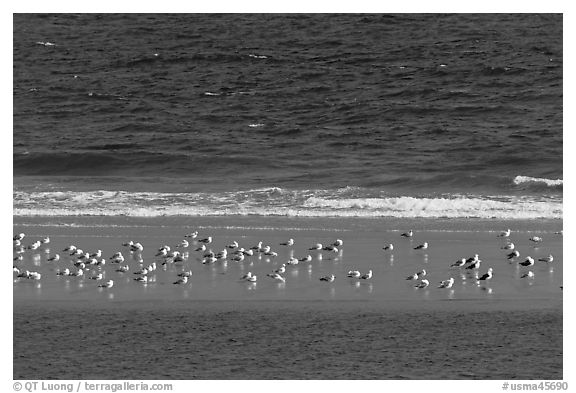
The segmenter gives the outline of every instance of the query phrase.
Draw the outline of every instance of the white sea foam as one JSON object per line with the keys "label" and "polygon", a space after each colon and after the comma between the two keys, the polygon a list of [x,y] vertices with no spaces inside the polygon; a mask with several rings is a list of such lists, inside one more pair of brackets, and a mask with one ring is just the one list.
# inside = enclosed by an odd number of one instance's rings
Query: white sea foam
{"label": "white sea foam", "polygon": [[410,218],[474,218],[529,219],[546,218],[561,219],[563,215],[562,197],[514,197],[502,196],[480,197],[456,195],[433,198],[407,196],[370,198],[347,198],[340,190],[288,191],[274,187],[240,192],[218,193],[163,193],[93,192],[59,193],[19,193],[14,199],[14,214],[18,216],[120,216],[143,217],[174,216],[246,216],[251,215],[266,216],[313,217],[387,217]]}
{"label": "white sea foam", "polygon": [[538,178],[526,176],[521,176],[519,175],[514,178],[513,182],[516,186],[517,185],[532,183],[536,183],[545,184],[546,186],[553,187],[563,186],[563,180],[561,179],[557,179],[555,180],[543,178]]}

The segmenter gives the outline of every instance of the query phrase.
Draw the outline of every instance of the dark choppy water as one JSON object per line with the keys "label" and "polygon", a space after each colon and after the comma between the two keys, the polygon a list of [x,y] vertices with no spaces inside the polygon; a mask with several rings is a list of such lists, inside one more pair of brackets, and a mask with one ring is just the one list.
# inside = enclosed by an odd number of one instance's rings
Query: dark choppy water
{"label": "dark choppy water", "polygon": [[181,215],[242,214],[320,216],[330,215],[369,216],[562,218],[562,77],[563,69],[562,14],[341,15],[214,14],[28,15],[14,15],[14,214]]}

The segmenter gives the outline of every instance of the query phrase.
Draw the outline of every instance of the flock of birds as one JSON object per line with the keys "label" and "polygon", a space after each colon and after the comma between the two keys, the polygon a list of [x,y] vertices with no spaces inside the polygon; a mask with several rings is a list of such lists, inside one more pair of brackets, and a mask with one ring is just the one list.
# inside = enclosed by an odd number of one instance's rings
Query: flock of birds
{"label": "flock of birds", "polygon": [[[183,239],[176,246],[163,245],[156,250],[154,262],[146,265],[142,256],[144,248],[141,243],[132,241],[122,244],[124,249],[116,252],[108,258],[104,258],[100,249],[93,252],[85,251],[72,244],[63,249],[61,254],[47,255],[46,262],[64,262],[67,267],[55,270],[57,276],[83,277],[96,281],[99,288],[113,288],[114,279],[105,279],[106,271],[102,268],[108,264],[115,266],[114,272],[123,275],[132,272],[134,281],[145,284],[150,281],[150,275],[160,266],[165,271],[169,265],[183,266],[174,278],[173,285],[186,285],[193,274],[191,270],[184,270],[184,263],[190,258],[191,252],[203,264],[213,264],[219,261],[241,262],[253,256],[275,258],[279,254],[261,241],[249,248],[244,248],[234,241],[218,252],[212,251],[211,245],[214,239],[210,236],[199,238],[199,232],[185,234]],[[23,244],[26,234],[20,233],[13,237],[14,255],[14,263],[13,270],[17,281],[21,279],[41,280],[42,273],[26,270],[18,264],[23,261],[25,252],[33,252],[33,258],[38,258],[42,250],[49,254],[50,237],[46,237],[27,245]],[[338,254],[344,245],[340,238],[329,244],[316,244],[308,248],[309,254],[300,258],[294,257],[292,251],[288,260],[266,275],[270,279],[282,283],[286,281],[285,273],[290,266],[307,263],[313,260],[312,254],[324,252]],[[483,274],[479,273],[482,263],[479,254],[467,258],[464,257],[451,264],[449,268],[459,269],[469,273],[478,284],[491,280],[495,270],[490,266]],[[510,262],[529,269],[537,262],[530,255],[520,259],[520,253],[510,239],[512,230],[508,229],[497,236],[505,240],[501,248],[507,253],[506,257]],[[425,268],[406,277],[406,280],[415,281],[414,288],[419,289],[427,288],[430,284]],[[348,279],[367,281],[373,278],[373,270],[362,273],[358,270],[350,270],[346,275]],[[451,289],[455,282],[453,276],[438,282],[437,288]],[[258,276],[249,271],[240,277],[238,281],[257,282]],[[337,279],[334,274],[320,276],[319,281],[331,283]],[[521,279],[534,279],[534,271],[528,270],[521,275]],[[279,246],[292,248],[295,243],[293,238],[279,244]],[[537,260],[550,265],[555,258],[551,255]],[[416,250],[427,250],[430,244],[425,242],[412,248]],[[400,237],[410,239],[415,235],[413,230],[400,234]],[[528,240],[536,244],[543,242],[542,237],[534,236]],[[387,244],[382,250],[390,252],[394,250],[394,244]],[[130,261],[136,261],[137,268],[132,271]]]}

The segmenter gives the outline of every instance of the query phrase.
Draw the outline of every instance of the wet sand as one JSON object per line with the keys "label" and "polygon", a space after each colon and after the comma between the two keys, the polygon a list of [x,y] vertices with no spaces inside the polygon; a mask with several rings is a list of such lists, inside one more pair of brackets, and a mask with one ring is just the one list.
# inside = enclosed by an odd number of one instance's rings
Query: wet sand
{"label": "wet sand", "polygon": [[[553,253],[554,263],[535,262],[533,280],[519,278],[528,269],[507,261],[498,232],[514,223],[489,223],[414,227],[416,233],[412,239],[400,239],[400,231],[418,223],[411,222],[402,227],[384,222],[277,220],[208,220],[194,226],[160,220],[110,220],[88,219],[73,225],[52,219],[15,220],[14,232],[27,232],[26,244],[45,236],[51,236],[50,251],[26,252],[20,267],[42,272],[41,281],[14,279],[14,378],[39,379],[163,379],[562,379],[562,237],[553,233],[561,228],[561,223],[550,223],[544,227],[523,223],[511,237],[522,254],[537,258]],[[239,262],[204,264],[193,250],[183,264],[169,264],[150,275],[151,281],[146,285],[135,282],[133,273],[119,274],[109,262],[101,270],[116,283],[112,289],[97,288],[98,283],[85,277],[58,277],[55,272],[72,264],[65,256],[56,264],[45,259],[72,243],[91,252],[101,249],[105,258],[122,249],[132,272],[140,266],[135,255],[125,252],[120,243],[130,240],[142,242],[144,265],[153,261],[157,249],[161,244],[177,245],[194,227],[214,238],[212,249],[216,252],[236,239],[246,249],[261,240],[278,252],[278,257],[252,257]],[[493,266],[494,279],[478,285],[474,275],[449,267],[456,259],[476,253],[481,257],[480,275]],[[301,257],[311,253],[312,262],[287,267],[285,283],[276,283],[265,275],[292,256]],[[345,241],[339,253],[315,253],[307,250],[312,244],[333,242],[338,238]],[[404,277],[424,268],[432,285],[421,291]],[[373,269],[373,279],[364,281],[345,278],[346,271]],[[194,274],[187,285],[173,285],[179,271],[191,269]],[[436,288],[439,280],[455,277],[453,290]],[[248,270],[259,276],[255,284],[238,281]],[[527,239],[536,234],[546,239],[537,248]],[[318,281],[325,274],[336,274],[333,284]],[[431,244],[428,250],[413,250],[423,240]],[[278,245],[290,237],[296,241],[292,248]],[[393,253],[381,249],[389,241],[395,244]],[[89,357],[89,367],[73,367]]]}

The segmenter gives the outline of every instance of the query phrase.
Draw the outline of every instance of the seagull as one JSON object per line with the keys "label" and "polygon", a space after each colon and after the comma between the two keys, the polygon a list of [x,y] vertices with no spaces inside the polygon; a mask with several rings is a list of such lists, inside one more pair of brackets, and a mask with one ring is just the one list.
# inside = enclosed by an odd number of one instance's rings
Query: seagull
{"label": "seagull", "polygon": [[206,245],[202,244],[201,246],[195,249],[195,251],[197,251],[202,252],[206,250]]}
{"label": "seagull", "polygon": [[277,281],[284,282],[285,282],[285,278],[280,275],[281,274],[275,273],[271,273],[266,275],[272,278]]}
{"label": "seagull", "polygon": [[525,266],[530,266],[534,265],[534,259],[532,257],[528,256],[525,261],[519,263],[520,265]]}
{"label": "seagull", "polygon": [[341,239],[337,239],[332,245],[335,247],[341,247],[343,245],[343,241]]}
{"label": "seagull", "polygon": [[493,269],[490,267],[487,272],[488,273],[483,274],[479,279],[478,277],[478,281],[489,280],[492,278]]}
{"label": "seagull", "polygon": [[347,277],[354,278],[360,278],[361,274],[359,271],[349,271],[347,275]]}
{"label": "seagull", "polygon": [[148,281],[148,276],[141,276],[133,279],[138,282],[147,283]]}
{"label": "seagull", "polygon": [[291,237],[288,241],[281,243],[280,244],[280,245],[287,246],[292,246],[294,245],[294,241]]}
{"label": "seagull", "polygon": [[515,246],[514,247],[514,243],[509,243],[504,246],[500,248],[502,249],[507,250],[514,250]]}
{"label": "seagull", "polygon": [[103,278],[103,274],[101,273],[99,273],[94,276],[89,277],[89,279],[96,280],[101,280]]}
{"label": "seagull", "polygon": [[383,247],[383,250],[390,250],[392,251],[394,247],[393,244],[388,244],[387,246]]}
{"label": "seagull", "polygon": [[415,285],[415,288],[421,289],[425,288],[429,285],[429,281],[426,279],[422,279],[419,283]]}
{"label": "seagull", "polygon": [[29,272],[28,279],[40,280],[41,278],[41,274],[37,272]]}
{"label": "seagull", "polygon": [[319,280],[321,281],[332,282],[335,280],[335,276],[332,274],[330,275],[321,277]]}
{"label": "seagull", "polygon": [[262,241],[259,241],[257,245],[251,247],[250,249],[254,251],[260,251],[262,248]]}
{"label": "seagull", "polygon": [[168,252],[168,250],[164,248],[162,248],[154,255],[157,257],[166,257]]}
{"label": "seagull", "polygon": [[114,284],[113,280],[108,280],[107,282],[102,284],[98,285],[98,287],[105,288],[112,288]]}
{"label": "seagull", "polygon": [[540,261],[549,263],[553,261],[554,257],[550,254],[549,256],[537,259]]}
{"label": "seagull", "polygon": [[19,262],[23,260],[23,254],[22,256],[21,254],[13,258],[13,261],[17,261]]}
{"label": "seagull", "polygon": [[13,238],[13,240],[17,240],[20,241],[25,237],[25,234],[23,233],[22,233],[15,235]]}
{"label": "seagull", "polygon": [[183,239],[177,247],[182,248],[187,248],[189,246],[189,242],[187,240]]}
{"label": "seagull", "polygon": [[424,244],[419,245],[414,248],[415,250],[422,249],[427,249],[428,247],[428,243],[426,242],[422,243]]}
{"label": "seagull", "polygon": [[299,264],[300,261],[297,258],[293,257],[292,258],[291,257],[287,263],[289,265],[295,265]]}
{"label": "seagull", "polygon": [[413,231],[411,230],[408,232],[403,233],[399,236],[408,238],[413,236]]}
{"label": "seagull", "polygon": [[232,241],[234,242],[230,244],[226,246],[226,247],[230,249],[234,249],[239,247],[239,245],[237,241]]}
{"label": "seagull", "polygon": [[312,261],[312,256],[310,255],[306,255],[308,256],[298,259],[299,262],[308,262]]}
{"label": "seagull", "polygon": [[534,273],[532,271],[528,271],[528,272],[523,274],[520,278],[530,278],[530,279],[534,278]]}
{"label": "seagull", "polygon": [[194,232],[184,235],[184,237],[188,238],[192,238],[193,239],[197,237],[198,235],[198,231],[194,231]]}
{"label": "seagull", "polygon": [[466,260],[466,263],[471,263],[475,262],[479,260],[479,255],[477,254],[475,254],[474,257],[471,257]]}
{"label": "seagull", "polygon": [[452,264],[451,267],[461,267],[465,265],[466,264],[466,260],[465,258],[461,258],[461,259]]}
{"label": "seagull", "polygon": [[91,259],[92,258],[101,258],[102,254],[102,252],[99,248],[96,253],[90,254]]}
{"label": "seagull", "polygon": [[321,250],[337,253],[339,252],[339,250],[336,246],[332,245],[328,245],[322,248],[324,249]]}
{"label": "seagull", "polygon": [[516,250],[506,256],[508,257],[506,258],[511,259],[516,258],[520,256],[520,255],[519,251]]}
{"label": "seagull", "polygon": [[184,276],[182,277],[172,284],[178,284],[176,285],[185,284],[188,282],[188,277],[186,276]]}
{"label": "seagull", "polygon": [[410,276],[406,277],[406,280],[415,280],[420,279],[425,276],[426,276],[427,273],[425,269],[422,269],[422,270]]}
{"label": "seagull", "polygon": [[535,243],[538,243],[543,241],[542,237],[534,236],[529,239],[529,240]]}
{"label": "seagull", "polygon": [[511,232],[510,228],[505,231],[501,232],[498,236],[499,237],[506,237],[506,238],[510,236]]}
{"label": "seagull", "polygon": [[248,280],[251,276],[252,278],[252,274],[251,272],[247,272],[247,273],[243,275],[240,279],[241,280]]}
{"label": "seagull", "polygon": [[143,251],[143,247],[141,243],[137,242],[130,246],[130,250],[133,252],[139,252]]}
{"label": "seagull", "polygon": [[478,260],[474,261],[469,265],[464,269],[479,269],[481,262],[481,260]]}
{"label": "seagull", "polygon": [[453,279],[452,277],[447,280],[441,281],[439,286],[437,287],[440,288],[452,288],[452,287],[454,283],[454,277]]}
{"label": "seagull", "polygon": [[372,278],[373,274],[372,270],[369,270],[368,273],[363,274],[360,278],[361,279],[368,280]]}
{"label": "seagull", "polygon": [[273,273],[276,273],[281,274],[285,273],[286,269],[286,264],[282,264],[279,268],[274,270]]}
{"label": "seagull", "polygon": [[72,276],[78,276],[76,277],[83,276],[84,274],[84,272],[82,268],[79,269],[75,272],[71,272],[67,275]]}
{"label": "seagull", "polygon": [[74,251],[78,248],[77,247],[73,245],[71,245],[67,246],[65,249],[61,250],[65,252],[68,251]]}
{"label": "seagull", "polygon": [[46,244],[50,243],[50,239],[49,237],[45,237],[41,242],[42,244]]}
{"label": "seagull", "polygon": [[67,268],[63,270],[59,270],[56,274],[56,275],[63,276],[69,276],[70,274],[70,270]]}
{"label": "seagull", "polygon": [[264,255],[269,256],[275,257],[278,256],[278,253],[277,253],[273,251],[268,251],[264,253]]}
{"label": "seagull", "polygon": [[323,247],[321,243],[317,243],[317,244],[309,248],[308,250],[322,250]]}
{"label": "seagull", "polygon": [[128,271],[129,270],[129,266],[127,265],[122,265],[124,266],[119,266],[119,268],[115,270],[117,271],[115,272],[118,272],[123,273]]}
{"label": "seagull", "polygon": [[251,275],[251,276],[246,278],[246,281],[252,282],[256,282],[257,280],[257,276],[255,275]]}
{"label": "seagull", "polygon": [[192,276],[192,272],[190,269],[189,271],[185,271],[178,274],[179,277],[190,277]]}
{"label": "seagull", "polygon": [[198,240],[198,242],[206,244],[208,244],[212,243],[212,238],[213,237],[209,236],[206,238]]}
{"label": "seagull", "polygon": [[147,275],[149,271],[148,270],[147,268],[142,268],[142,269],[133,273],[133,274],[142,275]]}

